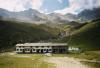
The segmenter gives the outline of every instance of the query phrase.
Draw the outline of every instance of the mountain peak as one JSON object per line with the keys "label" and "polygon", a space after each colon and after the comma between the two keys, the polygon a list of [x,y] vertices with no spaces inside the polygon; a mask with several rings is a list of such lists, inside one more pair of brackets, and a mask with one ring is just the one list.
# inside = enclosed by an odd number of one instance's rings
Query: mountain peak
{"label": "mountain peak", "polygon": [[35,12],[39,12],[38,13],[40,12],[35,9],[30,8],[26,10],[23,11]]}

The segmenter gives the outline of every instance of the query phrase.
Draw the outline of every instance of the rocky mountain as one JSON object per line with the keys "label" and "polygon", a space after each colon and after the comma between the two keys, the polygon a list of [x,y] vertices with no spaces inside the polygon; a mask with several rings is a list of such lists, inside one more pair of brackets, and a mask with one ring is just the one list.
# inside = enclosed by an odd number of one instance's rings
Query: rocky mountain
{"label": "rocky mountain", "polygon": [[[16,21],[21,21],[21,22],[30,22],[30,23],[33,23],[33,22],[38,24],[38,23],[46,23],[42,21],[46,21],[46,15],[41,13],[33,9],[25,10],[25,11],[21,11],[21,12],[11,12],[6,10],[8,10],[0,9],[0,15],[3,19],[6,19],[6,20],[16,20]],[[39,22],[37,23],[37,22]]]}
{"label": "rocky mountain", "polygon": [[48,14],[48,19],[51,19],[49,20],[53,22],[54,21],[65,23],[63,22],[69,22],[69,20],[67,20],[66,16],[62,15],[58,13],[50,13],[52,14]]}
{"label": "rocky mountain", "polygon": [[67,19],[67,20],[72,21],[78,21],[79,17],[77,15],[69,13],[65,14],[65,15]]}
{"label": "rocky mountain", "polygon": [[100,8],[95,8],[91,10],[88,9],[84,10],[78,14],[78,17],[82,18],[80,19],[84,21],[99,19],[100,17]]}
{"label": "rocky mountain", "polygon": [[70,14],[62,15],[57,13],[53,13],[47,14],[41,13],[34,9],[30,9],[18,12],[12,12],[2,9],[0,9],[0,15],[3,19],[8,20],[14,20],[24,22],[34,23],[38,24],[43,23],[52,23],[61,24],[66,23],[70,23],[70,21],[73,21],[77,19],[78,18],[74,15]]}

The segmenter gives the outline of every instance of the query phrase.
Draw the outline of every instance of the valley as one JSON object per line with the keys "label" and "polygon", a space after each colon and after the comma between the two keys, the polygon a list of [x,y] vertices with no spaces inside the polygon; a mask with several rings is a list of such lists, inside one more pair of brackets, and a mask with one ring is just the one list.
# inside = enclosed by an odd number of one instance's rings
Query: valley
{"label": "valley", "polygon": [[[84,10],[78,14],[77,15],[69,13],[65,14],[65,15],[58,13],[51,13],[47,14],[41,13],[38,11],[34,9],[30,9],[32,8],[23,11],[17,12],[13,12],[0,8],[0,68],[67,68],[65,67],[71,68],[75,67],[76,68],[99,68],[100,66],[100,25],[100,19],[98,13],[100,8],[96,8],[93,10]],[[50,43],[67,43],[69,48],[73,48],[75,50],[70,51],[68,48],[68,52],[64,54],[54,54],[50,53],[48,57],[48,53],[40,54],[18,54],[15,52],[16,50],[15,46],[18,44],[31,43]],[[38,48],[37,45],[36,48]],[[43,45],[42,48],[44,47]],[[54,50],[56,51],[55,48]],[[87,15],[88,13],[88,17]]]}

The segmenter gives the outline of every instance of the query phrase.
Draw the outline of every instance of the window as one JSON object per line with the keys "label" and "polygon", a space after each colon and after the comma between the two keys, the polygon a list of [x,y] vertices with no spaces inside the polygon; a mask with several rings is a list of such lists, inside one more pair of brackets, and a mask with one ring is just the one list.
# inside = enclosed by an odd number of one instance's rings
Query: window
{"label": "window", "polygon": [[16,51],[19,51],[19,49],[16,49]]}
{"label": "window", "polygon": [[51,46],[46,46],[49,48]]}
{"label": "window", "polygon": [[38,46],[35,47],[38,48]]}
{"label": "window", "polygon": [[27,51],[30,51],[30,49],[27,49]]}
{"label": "window", "polygon": [[44,46],[40,46],[43,48],[44,48]]}
{"label": "window", "polygon": [[35,49],[32,50],[35,51]]}
{"label": "window", "polygon": [[19,50],[22,51],[22,49]]}
{"label": "window", "polygon": [[49,49],[49,51],[52,51],[52,49]]}
{"label": "window", "polygon": [[21,46],[18,47],[21,48]]}

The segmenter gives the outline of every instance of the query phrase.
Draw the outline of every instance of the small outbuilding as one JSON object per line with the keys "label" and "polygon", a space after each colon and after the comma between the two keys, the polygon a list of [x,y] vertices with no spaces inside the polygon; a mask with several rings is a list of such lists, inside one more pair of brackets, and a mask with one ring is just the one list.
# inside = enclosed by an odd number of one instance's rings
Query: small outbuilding
{"label": "small outbuilding", "polygon": [[75,53],[81,53],[83,50],[81,48],[77,47],[69,47],[68,50],[68,52]]}
{"label": "small outbuilding", "polygon": [[67,43],[27,43],[23,44],[17,44],[16,47],[16,53],[52,53],[59,54],[63,54],[68,52],[68,47]]}

